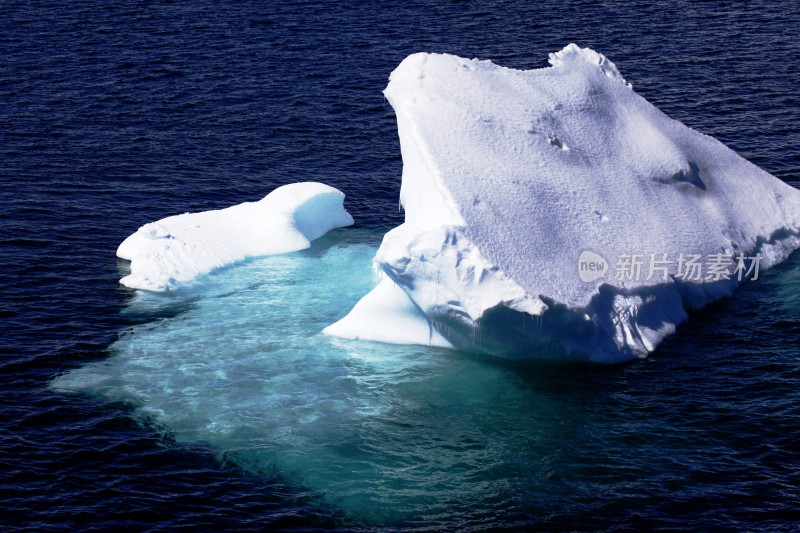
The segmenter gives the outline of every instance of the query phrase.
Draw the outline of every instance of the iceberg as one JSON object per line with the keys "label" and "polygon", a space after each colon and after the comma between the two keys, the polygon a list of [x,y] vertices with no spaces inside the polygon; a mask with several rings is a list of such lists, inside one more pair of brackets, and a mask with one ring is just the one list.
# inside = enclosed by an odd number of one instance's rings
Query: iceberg
{"label": "iceberg", "polygon": [[242,203],[225,209],[171,216],[142,226],[119,245],[116,256],[129,260],[131,273],[120,280],[126,287],[158,291],[167,290],[216,269],[251,257],[286,253],[308,248],[311,242],[333,229],[353,224],[353,219],[343,207],[344,194],[335,188],[317,182],[302,182],[279,187],[259,201]]}
{"label": "iceberg", "polygon": [[[800,243],[800,193],[715,140],[669,118],[633,90],[610,60],[593,50],[572,44],[549,56],[551,67],[523,71],[445,54],[418,53],[407,57],[392,73],[384,94],[396,112],[403,164],[400,200],[405,210],[405,223],[386,234],[375,258],[376,266],[410,297],[416,317],[424,315],[438,334],[452,346],[510,358],[573,358],[612,363],[646,356],[688,316],[686,312],[729,294],[737,285],[786,258]],[[334,325],[325,332],[356,338],[376,338],[370,316],[385,314],[388,300],[398,298],[380,286],[362,300],[355,320],[348,315],[346,328]]]}

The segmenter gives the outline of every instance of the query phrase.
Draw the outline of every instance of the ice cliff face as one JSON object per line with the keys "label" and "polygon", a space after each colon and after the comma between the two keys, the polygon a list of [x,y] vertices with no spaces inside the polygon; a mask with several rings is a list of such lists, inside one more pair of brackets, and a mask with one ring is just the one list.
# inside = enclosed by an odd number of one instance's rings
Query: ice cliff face
{"label": "ice cliff face", "polygon": [[[551,68],[520,71],[449,55],[419,53],[406,58],[391,75],[385,94],[396,112],[403,160],[401,199],[406,223],[386,234],[375,264],[404,291],[440,335],[457,348],[477,349],[506,357],[577,357],[612,363],[645,355],[687,318],[686,309],[701,306],[731,292],[740,281],[780,261],[800,244],[800,193],[744,159],[719,142],[667,117],[632,90],[612,62],[599,53],[572,44],[550,57]],[[353,338],[361,318],[353,313],[343,320]]]}

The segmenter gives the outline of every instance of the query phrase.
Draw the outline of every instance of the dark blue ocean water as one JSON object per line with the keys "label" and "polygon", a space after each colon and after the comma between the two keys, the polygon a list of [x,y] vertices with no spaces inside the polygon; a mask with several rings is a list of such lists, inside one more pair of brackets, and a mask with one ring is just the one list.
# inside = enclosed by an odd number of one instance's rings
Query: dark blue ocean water
{"label": "dark blue ocean water", "polygon": [[[450,424],[460,415],[429,392],[423,408],[406,410],[395,431],[399,443],[411,432],[422,450],[450,460],[461,475],[459,457],[469,450],[503,459],[497,470],[463,482],[465,492],[487,495],[466,505],[392,509],[392,502],[365,519],[281,471],[249,467],[208,442],[179,439],[157,420],[144,420],[133,403],[53,390],[51,381],[67,372],[114,358],[121,336],[186,315],[186,306],[165,306],[148,313],[129,313],[135,294],[117,285],[122,268],[113,255],[118,243],[143,223],[176,213],[216,208],[262,197],[276,185],[315,179],[342,189],[359,230],[374,236],[402,221],[398,200],[401,163],[393,113],[381,94],[389,73],[407,54],[419,51],[449,52],[520,68],[545,67],[547,55],[572,41],[607,54],[638,92],[672,117],[717,138],[786,182],[800,184],[800,6],[795,2],[557,2],[476,4],[471,2],[323,3],[102,2],[60,3],[4,1],[0,21],[0,396],[0,525],[9,530],[348,530],[757,530],[800,530],[800,263],[797,255],[729,298],[697,314],[648,360],[612,367],[532,363],[520,367],[441,352],[424,355],[469,376],[482,374],[515,390],[510,408],[505,395],[464,403],[462,435],[468,440],[455,446],[426,442],[424,431],[445,414]],[[450,486],[446,468],[429,486]]]}

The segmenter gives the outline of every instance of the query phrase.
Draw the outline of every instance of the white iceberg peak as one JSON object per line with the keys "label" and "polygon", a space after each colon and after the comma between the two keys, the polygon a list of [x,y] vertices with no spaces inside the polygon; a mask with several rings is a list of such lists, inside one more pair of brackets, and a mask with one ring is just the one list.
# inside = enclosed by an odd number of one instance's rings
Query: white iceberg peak
{"label": "white iceberg peak", "polygon": [[607,57],[589,48],[581,48],[574,43],[571,43],[561,50],[561,51],[549,54],[549,62],[553,67],[560,68],[568,68],[572,62],[585,62],[595,67],[598,67],[603,74],[612,79],[616,79],[630,88],[633,86],[625,80],[613,62],[607,59]]}

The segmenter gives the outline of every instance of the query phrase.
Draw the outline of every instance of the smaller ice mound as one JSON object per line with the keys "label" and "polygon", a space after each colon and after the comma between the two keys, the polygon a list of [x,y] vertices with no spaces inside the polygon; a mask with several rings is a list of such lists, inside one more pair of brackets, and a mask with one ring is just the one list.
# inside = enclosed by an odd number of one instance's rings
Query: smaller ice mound
{"label": "smaller ice mound", "polygon": [[163,291],[216,269],[252,257],[286,253],[308,248],[311,242],[333,229],[353,224],[353,219],[343,207],[344,193],[323,183],[304,182],[287,185],[277,188],[260,201],[244,203],[223,209],[171,216],[145,225],[121,243],[117,251],[117,256],[131,261],[131,274],[121,279],[121,283],[127,287],[156,291]]}
{"label": "smaller ice mound", "polygon": [[386,277],[342,319],[324,329],[323,334],[353,340],[371,340],[395,344],[411,344],[451,348],[452,346],[434,327],[430,320],[397,284]]}

